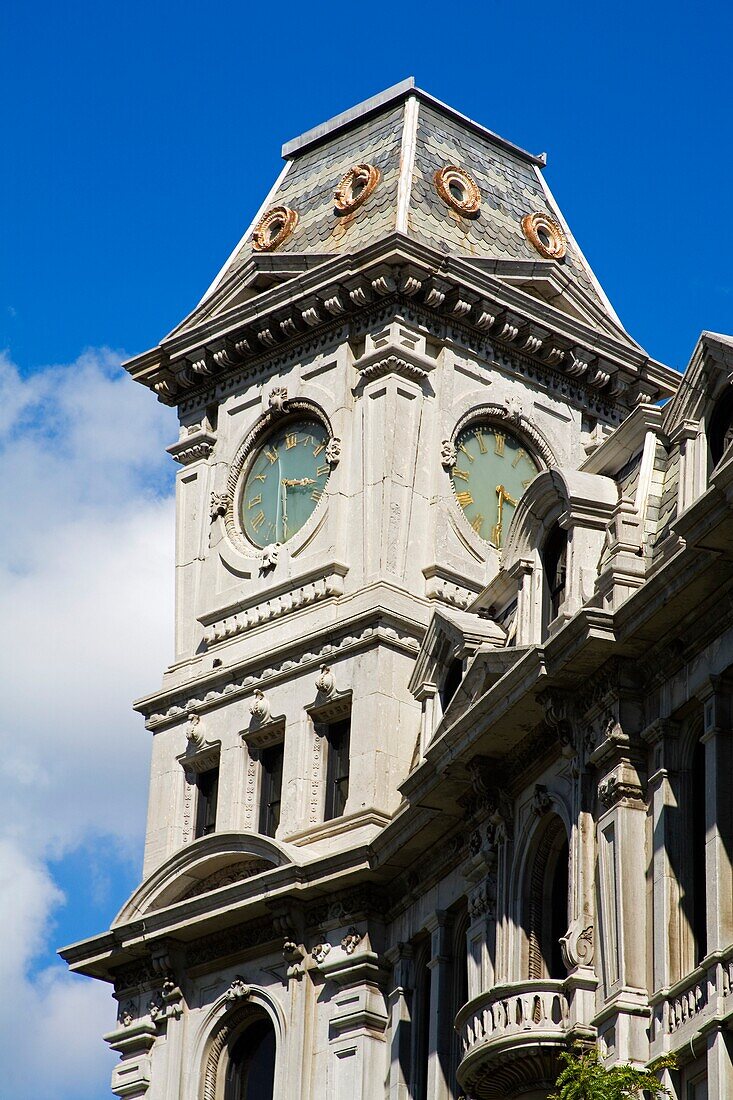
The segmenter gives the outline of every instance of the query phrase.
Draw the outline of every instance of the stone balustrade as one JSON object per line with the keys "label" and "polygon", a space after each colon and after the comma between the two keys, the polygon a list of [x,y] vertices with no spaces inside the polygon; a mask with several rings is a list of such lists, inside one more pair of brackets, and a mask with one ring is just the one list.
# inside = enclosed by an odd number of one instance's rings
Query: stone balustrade
{"label": "stone balustrade", "polygon": [[559,1047],[565,1046],[571,1026],[571,1012],[565,981],[544,979],[498,986],[467,1003],[456,1016],[455,1025],[461,1039],[462,1057],[458,1072],[459,1083],[469,1094],[478,1097],[493,1097],[504,1087],[503,1078],[514,1053],[521,1059],[525,1072],[530,1071],[537,1080],[546,1076],[555,1064],[554,1055]]}

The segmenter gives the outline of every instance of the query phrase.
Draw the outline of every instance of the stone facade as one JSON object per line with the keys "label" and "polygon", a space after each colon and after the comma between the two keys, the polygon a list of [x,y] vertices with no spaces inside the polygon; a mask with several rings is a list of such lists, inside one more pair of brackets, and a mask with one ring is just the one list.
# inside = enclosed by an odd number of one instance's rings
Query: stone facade
{"label": "stone facade", "polygon": [[[113,983],[119,1008],[113,1093],[150,1100],[227,1100],[274,1097],[416,1100],[547,1098],[563,1048],[597,1042],[608,1065],[676,1052],[680,1065],[666,1080],[676,1100],[733,1097],[730,1026],[733,1015],[733,523],[733,463],[728,445],[733,414],[733,339],[704,332],[684,377],[650,359],[620,324],[543,181],[543,163],[406,83],[284,146],[287,167],[202,303],[158,347],[126,364],[131,376],[180,412],[180,438],[168,449],[177,463],[176,654],[159,691],[136,703],[154,739],[143,881],[106,933],[63,950],[71,968]],[[268,477],[268,449],[279,480],[270,506],[246,486]],[[285,476],[290,447],[314,465]],[[508,480],[524,461],[532,473],[513,491]],[[286,507],[301,509],[296,531],[287,528]],[[476,515],[474,496],[495,511]]]}

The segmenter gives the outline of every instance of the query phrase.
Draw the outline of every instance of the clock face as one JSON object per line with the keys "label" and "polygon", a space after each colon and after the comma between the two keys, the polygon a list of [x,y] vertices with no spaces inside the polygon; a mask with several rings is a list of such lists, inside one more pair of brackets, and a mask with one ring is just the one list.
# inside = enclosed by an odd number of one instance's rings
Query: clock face
{"label": "clock face", "polygon": [[478,423],[462,429],[455,442],[457,458],[451,473],[455,495],[469,523],[480,537],[496,546],[501,547],[519,499],[539,471],[538,464],[519,439],[502,426],[484,423]]}
{"label": "clock face", "polygon": [[287,422],[271,434],[258,446],[248,469],[241,497],[240,512],[243,529],[250,541],[259,547],[287,541],[301,529],[317,506],[330,473],[330,466],[324,455],[329,438],[327,430],[317,419],[287,420]]}

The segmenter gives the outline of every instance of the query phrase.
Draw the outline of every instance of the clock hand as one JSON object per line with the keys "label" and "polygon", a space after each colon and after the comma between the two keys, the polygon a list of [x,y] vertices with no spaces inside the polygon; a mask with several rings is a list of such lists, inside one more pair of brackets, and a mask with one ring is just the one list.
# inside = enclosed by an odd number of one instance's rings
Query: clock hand
{"label": "clock hand", "polygon": [[283,541],[287,541],[287,483],[286,479],[281,479],[281,491],[282,517]]}

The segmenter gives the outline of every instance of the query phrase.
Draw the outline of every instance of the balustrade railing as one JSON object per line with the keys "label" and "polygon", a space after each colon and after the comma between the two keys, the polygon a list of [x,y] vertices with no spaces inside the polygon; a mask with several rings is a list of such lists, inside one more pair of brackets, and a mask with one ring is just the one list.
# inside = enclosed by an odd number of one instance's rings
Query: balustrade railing
{"label": "balustrade railing", "polygon": [[569,1028],[569,1003],[561,980],[529,980],[525,982],[497,987],[467,1003],[460,1011],[456,1019],[456,1028],[459,1034],[464,1057],[480,1046],[486,1046],[513,1037],[528,1039],[532,1034],[562,1038]]}

